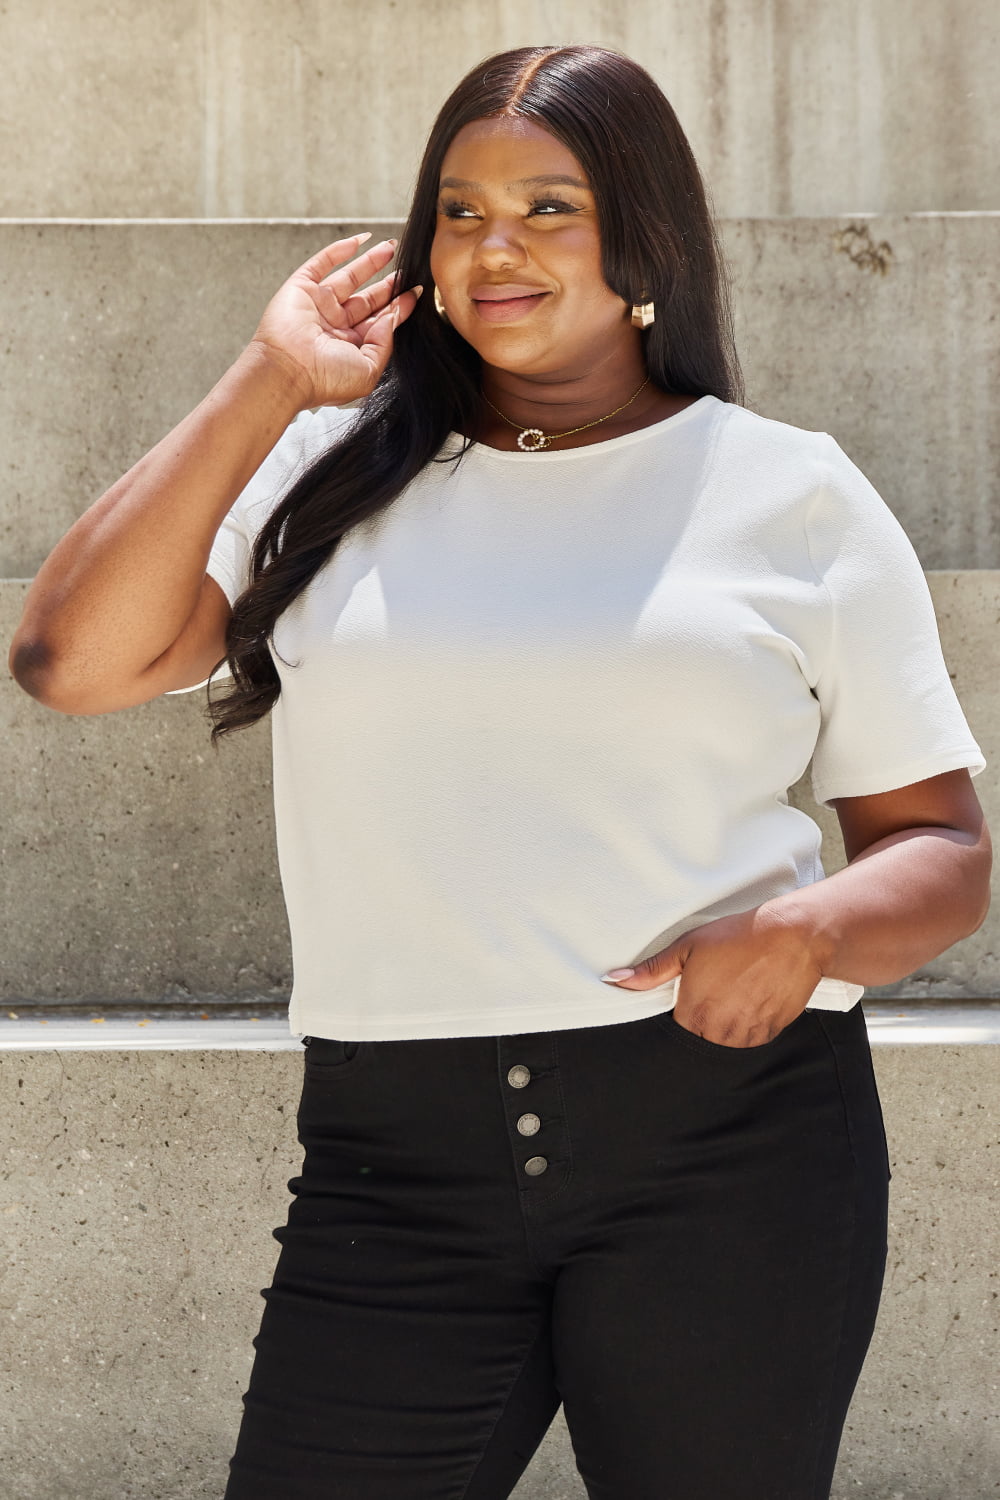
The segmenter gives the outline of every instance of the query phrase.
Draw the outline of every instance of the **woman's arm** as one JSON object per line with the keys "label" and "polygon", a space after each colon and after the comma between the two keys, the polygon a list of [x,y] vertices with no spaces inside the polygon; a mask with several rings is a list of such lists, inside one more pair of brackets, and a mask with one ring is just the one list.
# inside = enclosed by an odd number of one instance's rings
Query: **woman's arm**
{"label": "woman's arm", "polygon": [[354,236],[326,247],[292,275],[271,301],[250,344],[200,405],[85,512],[47,557],[33,582],[10,650],[10,667],[20,686],[47,705],[67,713],[96,714],[126,707],[203,679],[223,655],[228,607],[220,589],[204,573],[214,537],[227,511],[298,412],[317,405],[346,403],[370,392],[389,360],[394,326],[417,304],[413,290],[396,297],[392,275],[359,293],[358,286],[390,261],[395,244],[388,240],[345,263],[366,236]]}
{"label": "woman's arm", "polygon": [[850,864],[826,879],[765,904],[797,928],[815,956],[823,974],[865,985],[885,985],[903,978],[982,926],[989,909],[992,850],[990,835],[967,769],[953,771],[886,793],[834,800]]}
{"label": "woman's arm", "polygon": [[686,933],[658,953],[635,965],[633,975],[614,980],[620,988],[641,991],[683,974],[674,1014],[680,1025],[723,1045],[746,1047],[767,1042],[801,1013],[822,976],[867,985],[887,984],[904,977],[980,927],[990,906],[991,841],[968,771],[957,769],[891,792],[835,801],[850,864],[831,876],[742,913],[711,921]]}
{"label": "woman's arm", "polygon": [[[228,604],[216,585],[214,602],[204,571],[214,536],[231,504],[297,413],[296,394],[286,372],[263,352],[246,350],[199,406],[82,515],[49,555],[33,581],[10,652],[10,668],[22,687],[49,707],[76,714],[103,713],[141,702],[173,687],[190,648],[171,650],[194,633],[212,658],[201,678],[223,657]],[[196,611],[202,618],[186,628]]]}

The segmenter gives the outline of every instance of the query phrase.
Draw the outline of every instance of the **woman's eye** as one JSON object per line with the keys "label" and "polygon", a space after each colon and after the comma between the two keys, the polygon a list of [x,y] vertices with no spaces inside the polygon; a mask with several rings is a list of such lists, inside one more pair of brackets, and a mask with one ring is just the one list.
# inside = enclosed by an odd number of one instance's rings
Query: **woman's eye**
{"label": "woman's eye", "polygon": [[544,213],[551,212],[563,212],[574,213],[578,211],[576,206],[564,200],[554,199],[536,200],[531,207],[531,212],[540,212]]}
{"label": "woman's eye", "polygon": [[[579,209],[577,205],[555,198],[544,199],[531,202],[528,215],[549,216],[561,213],[577,213]],[[453,201],[441,205],[442,215],[450,219],[464,219],[480,217],[469,204]]]}

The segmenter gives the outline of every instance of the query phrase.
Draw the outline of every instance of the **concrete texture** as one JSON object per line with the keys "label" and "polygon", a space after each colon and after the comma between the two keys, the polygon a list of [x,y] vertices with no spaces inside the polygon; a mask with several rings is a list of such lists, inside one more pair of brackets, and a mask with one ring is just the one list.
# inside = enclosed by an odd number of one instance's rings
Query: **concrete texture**
{"label": "concrete texture", "polygon": [[[831,432],[899,515],[926,568],[1000,568],[1000,339],[999,214],[867,219],[725,221],[721,226],[734,283],[739,345],[747,372],[748,405],[770,417]],[[78,514],[197,403],[249,339],[272,292],[316,248],[358,229],[359,220],[313,223],[0,224],[0,318],[9,368],[19,373],[0,388],[0,577],[30,576]],[[378,239],[399,231],[393,220],[368,223]]]}
{"label": "concrete texture", "polygon": [[747,381],[748,406],[801,427],[829,431],[871,480],[904,525],[926,569],[994,568],[1000,566],[1000,283],[993,270],[1000,262],[1000,215],[931,215],[905,217],[727,221],[721,228],[734,282],[737,341]]}
{"label": "concrete texture", "polygon": [[[275,862],[268,724],[259,724],[211,750],[201,692],[170,696],[115,714],[90,717],[57,715],[29,698],[5,672],[0,682],[0,804],[6,812],[0,840],[0,898],[5,916],[4,961],[0,971],[0,998],[15,1006],[24,1000],[141,1000],[283,995],[291,977],[287,927]],[[994,769],[1000,753],[1000,720],[996,692],[1000,572],[930,573],[945,652],[964,710],[991,766],[976,782],[991,827],[1000,828],[1000,801]],[[949,999],[1000,996],[999,901],[984,927],[899,985],[879,988],[874,994]],[[844,863],[836,816],[814,806],[806,778],[794,791],[793,800],[821,822],[828,873]],[[0,581],[0,640],[10,642],[28,584]]]}
{"label": "concrete texture", "polygon": [[672,101],[724,215],[996,208],[1000,202],[1000,124],[995,107],[995,80],[1000,54],[1000,14],[992,0],[844,0],[832,6],[801,0],[635,0],[625,7],[602,0],[420,0],[371,0],[361,9],[345,0],[174,0],[168,5],[130,7],[119,0],[8,0],[0,12],[0,48],[10,61],[0,108],[0,147],[4,164],[0,212],[18,216],[274,216],[402,213],[429,123],[465,70],[496,50],[530,44],[592,42],[619,48],[648,66]]}
{"label": "concrete texture", "polygon": [[[88,717],[58,715],[28,698],[5,672],[0,689],[2,843],[0,899],[6,922],[0,994],[14,1002],[28,997],[141,999],[286,994],[290,981],[287,926],[275,862],[268,723],[259,724],[213,751],[201,692],[162,698],[118,714]],[[3,640],[10,641],[24,585],[2,584]]]}
{"label": "concrete texture", "polygon": [[[0,1346],[0,1466],[5,1500],[197,1500],[221,1495],[262,1304],[257,1293],[268,1281],[277,1251],[269,1231],[285,1219],[287,1179],[299,1168],[294,1119],[301,1062],[297,1055],[260,1052],[0,1053],[0,1101],[8,1144],[0,1200],[3,1247],[0,1306],[7,1333]],[[874,1052],[893,1166],[889,1269],[878,1329],[847,1422],[833,1500],[995,1500],[1000,1460],[1000,1422],[997,1415],[996,1093],[1000,1078],[1000,1047],[880,1047]],[[558,1418],[516,1492],[517,1500],[584,1500],[564,1425]]]}
{"label": "concrete texture", "polygon": [[[74,518],[200,400],[248,341],[271,294],[299,264],[323,244],[358,231],[353,221],[319,226],[147,224],[91,225],[0,225],[0,318],[8,367],[20,374],[0,387],[0,576],[30,576]],[[379,239],[392,231],[375,226]]]}

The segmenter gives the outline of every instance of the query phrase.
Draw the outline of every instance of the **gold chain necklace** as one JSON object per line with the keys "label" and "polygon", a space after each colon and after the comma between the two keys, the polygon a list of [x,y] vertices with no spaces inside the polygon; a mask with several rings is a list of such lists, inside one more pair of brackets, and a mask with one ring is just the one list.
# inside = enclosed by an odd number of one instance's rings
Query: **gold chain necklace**
{"label": "gold chain necklace", "polygon": [[[641,385],[625,403],[598,419],[561,433],[547,435],[538,427],[531,427],[520,430],[517,440],[518,447],[525,452],[540,452],[558,439],[585,430],[601,423],[625,409],[638,396],[648,383],[650,378],[648,375]],[[506,417],[484,394],[483,398],[502,419],[513,427],[518,428],[519,424]]]}

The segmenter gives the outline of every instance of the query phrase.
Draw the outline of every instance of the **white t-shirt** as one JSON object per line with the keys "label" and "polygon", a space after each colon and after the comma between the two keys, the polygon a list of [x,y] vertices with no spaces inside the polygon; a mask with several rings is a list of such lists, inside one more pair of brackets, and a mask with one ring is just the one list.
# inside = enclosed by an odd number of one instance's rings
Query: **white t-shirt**
{"label": "white t-shirt", "polygon": [[[986,765],[949,681],[924,573],[903,530],[869,482],[828,433],[806,431],[707,396],[653,427],[582,448],[524,455],[475,446],[456,465],[430,463],[385,512],[351,529],[306,591],[279,619],[273,638],[282,690],[272,716],[277,848],[293,947],[292,1031],[355,1040],[522,1033],[639,1020],[673,1005],[677,981],[636,993],[606,985],[599,975],[649,956],[689,929],[823,878],[818,826],[786,798],[810,762],[817,801],[887,791],[961,766],[976,774]],[[325,407],[297,418],[239,498],[217,534],[208,569],[232,602],[246,585],[250,544],[265,516],[304,468],[355,416]],[[828,976],[809,1004],[848,1010],[863,987]]]}

